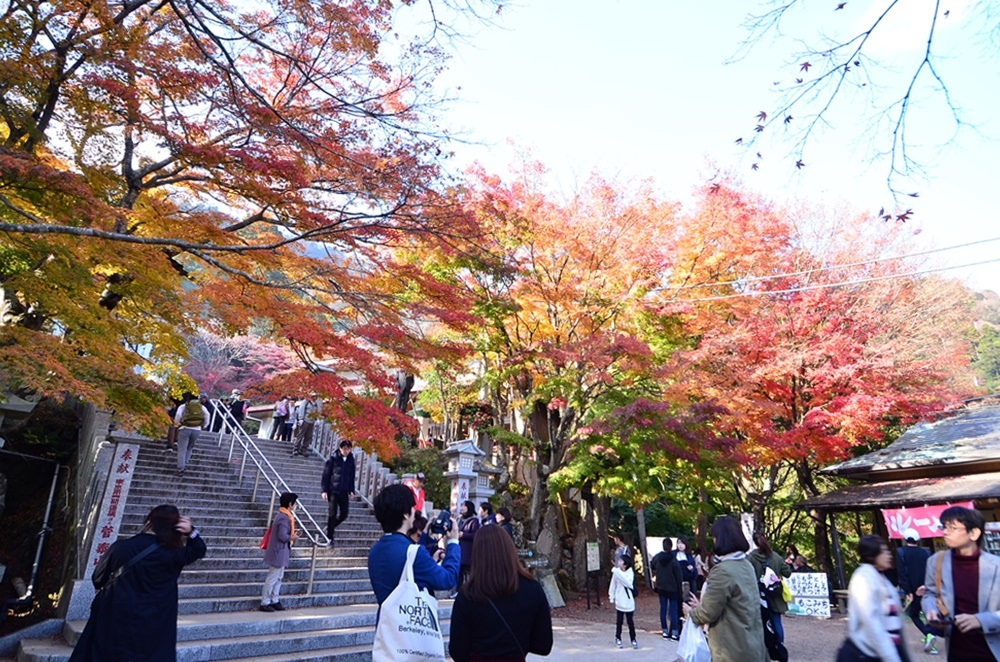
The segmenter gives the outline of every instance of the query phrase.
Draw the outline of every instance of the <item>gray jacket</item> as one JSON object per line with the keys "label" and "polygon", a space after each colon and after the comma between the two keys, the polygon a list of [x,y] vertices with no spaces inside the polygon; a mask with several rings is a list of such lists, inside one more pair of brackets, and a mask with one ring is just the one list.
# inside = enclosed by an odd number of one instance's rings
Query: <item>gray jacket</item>
{"label": "gray jacket", "polygon": [[[979,613],[974,614],[980,622],[987,644],[995,657],[1000,660],[1000,558],[980,549],[979,564],[979,584],[978,593]],[[941,578],[941,595],[950,615],[954,616],[954,590],[952,576],[952,554],[949,549],[932,555],[927,563],[924,583],[926,590],[921,602],[923,612],[939,611],[936,602],[938,595],[936,571],[939,556],[943,556]]]}
{"label": "gray jacket", "polygon": [[270,567],[287,567],[290,560],[291,522],[287,514],[279,511],[271,524],[271,534],[264,555],[264,560]]}

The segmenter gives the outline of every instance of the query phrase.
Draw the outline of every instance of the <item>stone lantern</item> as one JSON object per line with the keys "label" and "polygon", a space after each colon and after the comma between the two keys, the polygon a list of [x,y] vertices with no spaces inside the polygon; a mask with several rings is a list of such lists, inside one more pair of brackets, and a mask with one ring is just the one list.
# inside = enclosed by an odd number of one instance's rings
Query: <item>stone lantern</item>
{"label": "stone lantern", "polygon": [[444,454],[448,461],[448,471],[443,475],[451,480],[451,499],[450,503],[453,516],[457,519],[460,505],[465,501],[475,499],[481,492],[477,485],[478,477],[475,468],[476,461],[486,456],[485,452],[479,448],[473,439],[454,441],[444,450]]}

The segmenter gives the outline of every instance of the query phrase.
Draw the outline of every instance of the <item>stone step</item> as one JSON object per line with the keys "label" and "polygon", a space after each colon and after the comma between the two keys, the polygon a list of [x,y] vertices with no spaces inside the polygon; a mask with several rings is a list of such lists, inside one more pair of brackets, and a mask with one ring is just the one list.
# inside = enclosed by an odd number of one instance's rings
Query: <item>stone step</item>
{"label": "stone step", "polygon": [[[259,539],[256,540],[256,544],[243,546],[228,546],[224,544],[214,545],[212,540],[206,536],[205,540],[208,547],[206,558],[227,559],[261,559],[264,551],[259,548]],[[335,558],[352,557],[366,559],[372,544],[364,544],[360,543],[339,545],[333,549],[322,547],[317,548],[317,559],[324,558]],[[310,558],[312,553],[310,544],[301,541],[291,549],[292,558]]]}
{"label": "stone step", "polygon": [[[235,583],[189,583],[179,584],[179,595],[181,599],[206,599],[260,596],[263,583],[262,579],[257,582]],[[371,590],[371,584],[367,577],[360,579],[339,580],[316,577],[313,582],[313,593],[360,593]],[[304,595],[308,587],[308,572],[306,576],[298,580],[291,580],[286,576],[282,583],[281,595]]]}
{"label": "stone step", "polygon": [[[335,549],[313,546],[306,538],[293,547],[280,594],[287,610],[279,613],[257,612],[266,571],[259,544],[266,529],[272,502],[271,486],[258,478],[257,468],[248,460],[242,467],[244,452],[237,444],[231,459],[228,439],[220,447],[217,437],[201,437],[183,476],[176,476],[176,453],[161,442],[142,441],[120,531],[123,537],[137,533],[150,509],[164,503],[173,503],[197,525],[208,545],[208,555],[182,572],[179,579],[178,660],[370,660],[374,633],[375,597],[368,578],[367,557],[370,548],[383,534],[369,507],[358,498],[352,499],[350,518],[337,529]],[[325,531],[328,505],[319,492],[325,457],[292,457],[289,443],[254,440],[261,451],[286,487],[299,495],[300,508],[310,513],[316,524],[300,524],[306,531]],[[65,662],[71,649],[65,642],[40,641],[23,644],[17,660],[36,662]],[[85,622],[73,620],[64,631],[66,641],[76,642]],[[450,617],[450,604],[442,603],[442,618]]]}
{"label": "stone step", "polygon": [[[208,540],[229,546],[255,546],[259,544],[269,527],[264,523],[234,522],[227,518],[199,518],[193,515],[188,515],[201,534]],[[370,544],[381,538],[384,532],[360,521],[354,521],[350,518],[338,526],[335,535],[335,540],[351,541],[349,540],[364,541]],[[143,519],[126,515],[123,519],[119,535],[126,538],[137,534],[143,529]],[[306,544],[305,538],[301,537],[300,544]]]}
{"label": "stone step", "polygon": [[[245,583],[253,583],[262,584],[267,574],[267,569],[263,564],[258,568],[210,569],[199,568],[200,563],[185,569],[181,577],[188,583],[218,584],[227,582],[240,584]],[[315,576],[333,580],[368,580],[368,571],[366,567],[351,567],[331,568],[317,567]],[[308,564],[303,564],[301,568],[286,568],[284,575],[284,582],[308,581],[309,571]]]}
{"label": "stone step", "polygon": [[[327,607],[316,607],[265,613],[254,610],[243,613],[211,613],[182,615],[178,617],[177,661],[184,662],[236,659],[249,661],[332,660],[339,662],[371,659],[376,610],[374,604]],[[20,643],[17,662],[66,662],[85,625],[85,621],[68,621],[63,631],[64,642],[54,639],[25,639]],[[442,630],[447,635],[450,622],[451,602],[442,600],[439,608]]]}
{"label": "stone step", "polygon": [[[369,585],[365,591],[331,593],[314,593],[310,595],[282,595],[281,601],[290,611],[304,608],[337,606],[361,604],[372,604],[376,602],[375,596]],[[180,599],[178,603],[178,614],[194,614],[251,611],[256,610],[260,603],[260,595],[252,596],[206,599],[200,598]]]}
{"label": "stone step", "polygon": [[[219,570],[250,569],[263,566],[262,553],[252,557],[207,557],[188,567],[181,575],[181,581],[183,581],[185,573],[196,569]],[[329,568],[333,569],[367,567],[367,553],[363,556],[317,556],[316,563],[317,569],[324,568]],[[296,556],[294,549],[288,569],[295,570],[308,569],[312,561],[308,555]]]}

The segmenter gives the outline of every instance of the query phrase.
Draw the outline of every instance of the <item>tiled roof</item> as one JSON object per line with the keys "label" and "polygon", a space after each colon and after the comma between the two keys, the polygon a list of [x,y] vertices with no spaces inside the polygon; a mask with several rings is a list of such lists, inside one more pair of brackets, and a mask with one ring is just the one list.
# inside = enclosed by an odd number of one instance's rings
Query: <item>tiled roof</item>
{"label": "tiled roof", "polygon": [[883,449],[825,468],[822,473],[840,475],[848,475],[888,470],[979,462],[1000,459],[1000,406],[984,406],[959,410],[953,415],[936,421],[914,425],[892,444]]}
{"label": "tiled roof", "polygon": [[809,499],[795,505],[800,508],[832,511],[890,507],[917,506],[962,501],[1000,498],[1000,472],[988,472],[969,475],[914,479],[854,484],[832,492]]}

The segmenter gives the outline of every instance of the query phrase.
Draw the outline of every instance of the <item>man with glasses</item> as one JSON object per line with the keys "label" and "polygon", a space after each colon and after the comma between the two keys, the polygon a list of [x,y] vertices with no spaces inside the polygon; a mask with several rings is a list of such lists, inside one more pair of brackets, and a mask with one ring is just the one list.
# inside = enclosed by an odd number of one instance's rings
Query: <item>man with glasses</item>
{"label": "man with glasses", "polygon": [[949,550],[934,554],[927,562],[922,608],[930,625],[945,625],[948,635],[948,662],[997,662],[1000,658],[1000,558],[981,550],[985,524],[982,515],[976,510],[955,506],[947,509],[941,515],[944,540]]}

